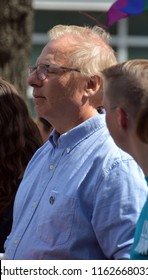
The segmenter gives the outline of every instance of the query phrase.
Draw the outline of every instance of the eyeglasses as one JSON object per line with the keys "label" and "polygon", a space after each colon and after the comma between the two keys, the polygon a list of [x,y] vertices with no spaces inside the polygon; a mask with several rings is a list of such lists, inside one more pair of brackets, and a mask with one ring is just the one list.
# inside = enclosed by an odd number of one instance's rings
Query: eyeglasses
{"label": "eyeglasses", "polygon": [[31,75],[35,70],[37,75],[37,76],[39,80],[44,81],[50,73],[59,74],[60,71],[64,72],[68,72],[73,71],[80,72],[80,70],[75,68],[69,68],[62,66],[53,65],[39,64],[40,65],[36,66],[29,65],[29,75]]}

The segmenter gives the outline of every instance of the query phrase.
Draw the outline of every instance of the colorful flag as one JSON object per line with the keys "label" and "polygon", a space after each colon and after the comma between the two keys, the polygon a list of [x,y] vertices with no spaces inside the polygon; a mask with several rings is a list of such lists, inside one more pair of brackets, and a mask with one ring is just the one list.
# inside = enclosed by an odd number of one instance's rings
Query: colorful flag
{"label": "colorful flag", "polygon": [[144,11],[148,11],[148,0],[117,0],[110,8],[107,12],[107,26],[109,26],[121,19],[127,17],[131,15],[137,15],[144,12]]}

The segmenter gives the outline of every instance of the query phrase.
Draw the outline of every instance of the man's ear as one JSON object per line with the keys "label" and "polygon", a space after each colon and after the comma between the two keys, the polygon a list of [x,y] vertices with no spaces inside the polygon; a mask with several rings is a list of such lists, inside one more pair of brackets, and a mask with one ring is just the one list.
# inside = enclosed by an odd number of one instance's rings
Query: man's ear
{"label": "man's ear", "polygon": [[92,96],[98,92],[100,88],[102,83],[101,82],[101,78],[98,76],[94,76],[90,78],[89,78],[86,84],[86,88],[85,89],[86,95],[91,96]]}
{"label": "man's ear", "polygon": [[116,110],[116,116],[119,127],[121,130],[126,130],[128,125],[128,121],[127,114],[123,108],[118,107],[114,110]]}

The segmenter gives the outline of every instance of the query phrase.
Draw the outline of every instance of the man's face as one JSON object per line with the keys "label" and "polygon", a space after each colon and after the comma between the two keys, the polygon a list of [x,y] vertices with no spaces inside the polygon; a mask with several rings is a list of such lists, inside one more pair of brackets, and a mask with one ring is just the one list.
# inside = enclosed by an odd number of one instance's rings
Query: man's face
{"label": "man's face", "polygon": [[[74,111],[79,109],[77,108],[81,105],[82,91],[84,85],[82,80],[80,83],[80,77],[79,72],[76,78],[74,72],[66,72],[58,70],[52,73],[48,73],[47,77],[42,81],[38,77],[36,71],[31,74],[28,79],[28,83],[33,87],[33,94],[35,110],[39,116],[45,118],[54,125],[55,118],[60,121],[65,115],[65,118]],[[66,40],[64,43],[65,38],[57,39],[50,42],[45,46],[41,53],[36,62],[36,66],[43,64],[49,65],[49,64],[68,67],[66,61],[65,57],[59,54],[68,51],[68,43]]]}

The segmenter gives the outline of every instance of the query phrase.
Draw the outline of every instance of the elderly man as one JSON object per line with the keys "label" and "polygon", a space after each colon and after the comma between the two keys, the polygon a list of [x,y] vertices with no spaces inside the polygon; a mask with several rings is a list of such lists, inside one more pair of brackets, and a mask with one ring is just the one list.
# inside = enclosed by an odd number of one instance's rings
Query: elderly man
{"label": "elderly man", "polygon": [[39,117],[44,118],[51,123],[54,129],[46,143],[35,154],[28,166],[16,197],[14,212],[14,221],[12,231],[5,244],[6,248],[6,259],[38,259],[51,260],[74,259],[129,259],[129,254],[133,241],[135,226],[146,197],[147,192],[143,173],[132,158],[117,147],[110,135],[105,123],[105,114],[99,114],[96,108],[102,104],[102,83],[99,72],[112,65],[116,64],[116,59],[112,48],[108,45],[106,32],[98,27],[92,28],[86,27],[57,25],[49,33],[49,41],[42,51],[36,62],[35,67],[31,66],[28,81],[33,88],[33,93],[35,109]]}

